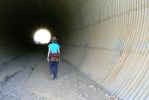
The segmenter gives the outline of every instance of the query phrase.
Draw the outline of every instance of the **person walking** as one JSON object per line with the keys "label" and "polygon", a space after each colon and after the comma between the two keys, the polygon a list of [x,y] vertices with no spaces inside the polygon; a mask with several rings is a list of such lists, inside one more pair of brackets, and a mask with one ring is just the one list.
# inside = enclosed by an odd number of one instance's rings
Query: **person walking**
{"label": "person walking", "polygon": [[54,35],[51,40],[51,42],[48,46],[48,51],[47,60],[49,63],[49,65],[51,76],[52,81],[53,79],[57,79],[58,67],[58,65],[60,61],[60,46],[57,41],[57,39]]}

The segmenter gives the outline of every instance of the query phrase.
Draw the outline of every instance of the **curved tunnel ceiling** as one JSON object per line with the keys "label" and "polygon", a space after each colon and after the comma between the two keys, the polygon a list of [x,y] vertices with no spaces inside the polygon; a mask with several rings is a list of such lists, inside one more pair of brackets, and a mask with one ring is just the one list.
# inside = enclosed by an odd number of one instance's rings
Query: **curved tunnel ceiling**
{"label": "curved tunnel ceiling", "polygon": [[[149,0],[83,0],[14,0],[0,0],[0,41],[1,45],[6,45],[14,42],[16,45],[22,43],[26,46],[27,45],[32,44],[32,33],[36,28],[44,26],[50,29],[62,40],[63,46],[63,57],[69,61],[74,65],[104,88],[109,94],[119,97],[120,99],[131,100],[149,100],[149,80],[148,82],[149,74],[149,68],[148,64],[149,60],[148,45],[148,34],[149,20],[148,16],[149,10]],[[3,49],[1,46],[1,50]]]}

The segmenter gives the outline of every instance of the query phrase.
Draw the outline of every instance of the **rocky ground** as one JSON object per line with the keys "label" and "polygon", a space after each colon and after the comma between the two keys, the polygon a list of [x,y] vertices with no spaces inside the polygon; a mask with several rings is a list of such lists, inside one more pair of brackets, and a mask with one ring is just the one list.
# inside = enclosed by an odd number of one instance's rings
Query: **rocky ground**
{"label": "rocky ground", "polygon": [[67,61],[63,59],[62,58],[59,67],[58,78],[55,80],[50,80],[50,75],[47,61],[46,60],[46,55],[43,53],[35,52],[33,53],[29,53],[18,56],[15,58],[1,64],[0,67],[0,100],[114,100],[114,99],[103,92],[98,85],[82,73],[75,68],[72,64]]}

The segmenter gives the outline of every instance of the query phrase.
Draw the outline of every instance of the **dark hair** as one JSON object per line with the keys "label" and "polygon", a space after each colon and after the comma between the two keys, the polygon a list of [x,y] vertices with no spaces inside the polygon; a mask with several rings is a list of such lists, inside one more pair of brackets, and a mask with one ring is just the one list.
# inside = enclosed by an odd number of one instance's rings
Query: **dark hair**
{"label": "dark hair", "polygon": [[57,41],[55,40],[50,41],[53,43],[57,43]]}
{"label": "dark hair", "polygon": [[57,43],[57,39],[54,35],[51,40],[52,43]]}

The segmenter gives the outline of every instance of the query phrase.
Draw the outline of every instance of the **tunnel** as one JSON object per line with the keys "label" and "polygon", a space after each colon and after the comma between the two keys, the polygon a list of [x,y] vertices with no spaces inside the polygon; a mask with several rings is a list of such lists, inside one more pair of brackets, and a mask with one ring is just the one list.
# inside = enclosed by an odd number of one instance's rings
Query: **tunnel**
{"label": "tunnel", "polygon": [[36,29],[43,27],[48,28],[58,39],[61,46],[62,58],[68,61],[81,72],[83,73],[95,82],[108,94],[116,97],[121,100],[149,100],[149,79],[149,51],[149,35],[148,31],[149,25],[149,20],[148,16],[149,12],[149,0],[14,0],[1,0],[0,3],[0,62],[1,64],[17,56],[26,51],[34,53],[34,50],[41,49],[47,50],[47,45],[40,46],[35,44],[33,40],[33,34]]}

